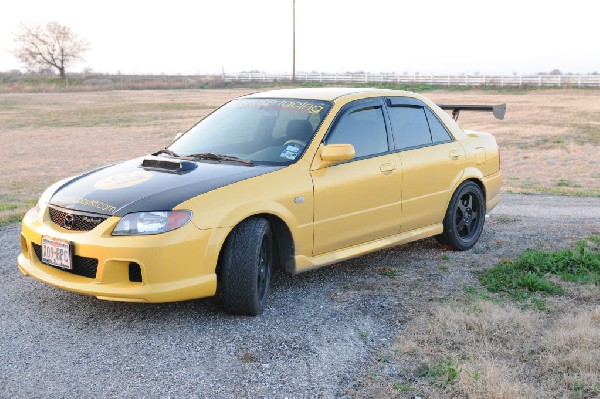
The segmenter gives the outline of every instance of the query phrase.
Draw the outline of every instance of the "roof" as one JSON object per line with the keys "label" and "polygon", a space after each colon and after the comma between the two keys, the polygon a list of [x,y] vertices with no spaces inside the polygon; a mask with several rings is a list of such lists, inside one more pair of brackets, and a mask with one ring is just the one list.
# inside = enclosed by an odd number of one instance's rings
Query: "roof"
{"label": "roof", "polygon": [[332,101],[341,97],[358,93],[373,92],[388,92],[391,90],[367,88],[351,88],[340,87],[336,88],[306,88],[286,89],[274,90],[252,94],[244,97],[245,98],[294,98],[308,100],[325,100]]}

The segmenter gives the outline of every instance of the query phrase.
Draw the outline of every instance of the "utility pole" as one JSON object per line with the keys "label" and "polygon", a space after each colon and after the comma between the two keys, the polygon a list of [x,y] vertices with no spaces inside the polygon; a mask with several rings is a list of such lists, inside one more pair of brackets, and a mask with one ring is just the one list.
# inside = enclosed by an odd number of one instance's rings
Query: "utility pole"
{"label": "utility pole", "polygon": [[296,79],[296,38],[295,19],[296,21],[295,12],[295,0],[293,0],[293,57],[292,78],[292,82],[295,83]]}

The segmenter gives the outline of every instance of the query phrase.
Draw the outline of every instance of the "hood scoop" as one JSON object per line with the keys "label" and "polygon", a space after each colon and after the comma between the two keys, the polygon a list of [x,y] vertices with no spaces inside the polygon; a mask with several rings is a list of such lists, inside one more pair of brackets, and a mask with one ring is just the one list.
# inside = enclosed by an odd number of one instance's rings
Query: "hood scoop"
{"label": "hood scoop", "polygon": [[185,160],[169,159],[161,157],[152,156],[143,159],[141,165],[142,167],[154,170],[161,171],[176,173],[185,173],[193,170],[197,168],[197,164],[193,161]]}

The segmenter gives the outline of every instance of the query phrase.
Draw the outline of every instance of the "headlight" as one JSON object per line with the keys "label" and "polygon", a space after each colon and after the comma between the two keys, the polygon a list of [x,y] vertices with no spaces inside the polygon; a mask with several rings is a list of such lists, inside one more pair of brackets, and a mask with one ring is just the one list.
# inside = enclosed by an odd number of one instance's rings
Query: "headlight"
{"label": "headlight", "polygon": [[45,208],[52,197],[57,190],[64,184],[72,179],[72,177],[65,179],[61,180],[53,184],[44,191],[33,208],[32,208],[26,213],[26,217],[33,220],[37,218],[41,211]]}
{"label": "headlight", "polygon": [[131,213],[124,216],[113,230],[112,235],[118,236],[121,235],[150,235],[164,233],[182,227],[191,220],[192,212],[187,210],[178,210],[176,211],[163,211],[143,212]]}

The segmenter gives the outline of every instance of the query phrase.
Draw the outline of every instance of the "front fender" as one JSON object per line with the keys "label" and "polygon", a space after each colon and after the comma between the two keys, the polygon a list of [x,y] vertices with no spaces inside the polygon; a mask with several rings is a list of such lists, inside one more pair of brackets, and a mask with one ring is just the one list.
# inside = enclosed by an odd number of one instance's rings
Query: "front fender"
{"label": "front fender", "polygon": [[199,229],[221,229],[229,231],[243,220],[249,217],[262,214],[272,215],[282,220],[288,227],[291,233],[297,253],[311,254],[313,242],[313,195],[312,180],[309,173],[303,168],[296,168],[291,166],[282,170],[242,181],[195,197],[178,205],[176,209],[191,209],[193,213],[193,222]]}

